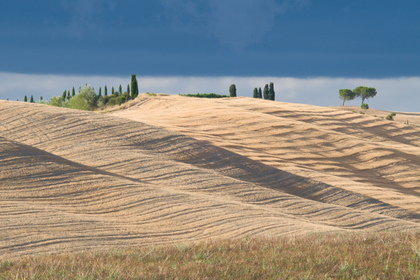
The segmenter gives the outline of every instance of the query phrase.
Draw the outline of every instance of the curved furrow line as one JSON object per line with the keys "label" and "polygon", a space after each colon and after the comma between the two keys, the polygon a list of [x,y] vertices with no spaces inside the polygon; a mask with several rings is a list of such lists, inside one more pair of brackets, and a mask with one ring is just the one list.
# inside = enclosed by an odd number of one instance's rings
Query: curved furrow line
{"label": "curved furrow line", "polygon": [[277,224],[269,224],[262,227],[249,227],[249,229],[244,230],[240,232],[233,232],[233,238],[238,238],[244,236],[250,236],[259,235],[263,232],[265,236],[271,236],[269,235],[276,233],[274,232],[283,231],[283,235],[298,234],[298,233],[302,234],[299,229],[297,229],[295,225],[291,224],[285,224],[281,225]]}
{"label": "curved furrow line", "polygon": [[[58,245],[63,249],[61,250],[72,252],[86,249],[102,247],[111,245],[118,246],[138,244],[141,240],[145,240],[145,243],[149,243],[152,240],[159,240],[160,238],[162,244],[166,244],[171,243],[175,240],[179,239],[183,240],[182,235],[189,233],[196,233],[194,230],[183,232],[173,232],[176,234],[161,232],[163,233],[143,232],[140,234],[129,235],[109,234],[104,233],[91,236],[87,234],[63,237],[53,237],[36,240],[29,242],[23,242],[4,247],[5,254],[15,252],[23,252],[34,249],[54,247],[44,251],[47,252],[54,252],[57,248],[53,245]],[[87,245],[82,242],[87,239],[91,240],[91,244]],[[176,238],[176,236],[181,236],[181,238]]]}

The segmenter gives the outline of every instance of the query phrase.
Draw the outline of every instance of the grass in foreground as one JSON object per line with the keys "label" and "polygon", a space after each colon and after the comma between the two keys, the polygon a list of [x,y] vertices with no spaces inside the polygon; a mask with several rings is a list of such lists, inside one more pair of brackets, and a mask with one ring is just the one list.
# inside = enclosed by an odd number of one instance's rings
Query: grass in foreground
{"label": "grass in foreground", "polygon": [[420,233],[393,233],[357,233],[315,234],[297,237],[256,238],[237,240],[226,240],[212,241],[195,245],[175,245],[162,248],[134,248],[117,250],[106,252],[87,252],[63,255],[26,257],[14,260],[0,259],[0,279],[420,279]]}

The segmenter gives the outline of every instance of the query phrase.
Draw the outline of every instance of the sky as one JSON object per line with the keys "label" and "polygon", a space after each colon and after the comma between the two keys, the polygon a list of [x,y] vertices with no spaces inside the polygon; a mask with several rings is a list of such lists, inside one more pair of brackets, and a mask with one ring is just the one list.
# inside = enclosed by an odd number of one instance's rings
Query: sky
{"label": "sky", "polygon": [[[211,92],[226,94],[229,84],[235,83],[241,96],[251,96],[253,89],[275,80],[276,100],[326,106],[339,105],[338,88],[354,88],[360,85],[378,88],[378,96],[368,101],[384,109],[396,108],[401,111],[419,111],[420,43],[420,1],[368,0],[176,0],[72,0],[16,0],[0,1],[0,99],[22,99],[25,94],[43,95],[47,98],[58,95],[71,86],[79,87],[87,83],[97,87],[105,85],[117,87],[128,83],[132,72],[140,78],[139,86],[150,92],[186,93]],[[18,77],[25,77],[32,87],[22,85]]]}

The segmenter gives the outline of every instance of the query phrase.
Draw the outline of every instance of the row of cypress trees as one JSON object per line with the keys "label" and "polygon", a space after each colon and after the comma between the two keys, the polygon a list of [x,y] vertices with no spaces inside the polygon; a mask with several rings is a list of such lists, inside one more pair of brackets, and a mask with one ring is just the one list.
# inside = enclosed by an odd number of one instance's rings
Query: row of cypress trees
{"label": "row of cypress trees", "polygon": [[274,83],[272,81],[269,86],[267,83],[264,88],[264,90],[262,93],[261,87],[257,88],[254,88],[253,97],[254,98],[258,98],[262,99],[263,98],[266,100],[270,100],[274,101],[275,99]]}
{"label": "row of cypress trees", "polygon": [[[131,92],[130,89],[130,84],[127,85],[127,89],[126,93],[128,94],[128,98],[132,98],[133,99],[138,96],[139,92],[138,88],[138,84],[135,73],[134,75],[133,73],[131,76]],[[71,92],[70,94],[70,90],[65,90],[62,95],[62,99],[63,101],[68,100],[76,95],[75,88],[73,87]],[[123,93],[121,83],[119,86],[119,91],[115,93],[114,87],[112,87],[111,94],[112,95],[120,95]],[[108,89],[106,85],[104,87],[104,96],[108,96]],[[99,86],[98,97],[99,99],[102,95],[102,90]],[[27,102],[27,97],[25,96],[25,100],[23,101]],[[31,95],[31,100],[33,100],[33,98]],[[79,88],[79,92],[80,90],[82,88]]]}
{"label": "row of cypress trees", "polygon": [[[272,81],[269,85],[267,84],[265,85],[263,93],[260,86],[260,88],[254,88],[253,97],[254,98],[258,98],[262,99],[264,97],[265,100],[270,100],[274,101],[275,99],[274,83]],[[236,85],[234,84],[232,84],[229,89],[230,97],[236,97]]]}
{"label": "row of cypress trees", "polygon": [[138,84],[135,74],[131,74],[131,88],[129,83],[127,86],[127,90],[123,94],[121,83],[117,92],[116,93],[113,86],[112,89],[110,97],[109,95],[108,97],[107,86],[104,87],[104,96],[102,96],[102,92],[100,87],[98,93],[98,100],[100,104],[105,105],[113,105],[117,104],[119,105],[131,99],[134,99],[139,95]]}
{"label": "row of cypress trees", "polygon": [[[135,73],[134,75],[133,73],[131,76],[131,93],[130,91],[130,87],[129,83],[127,86],[127,90],[126,92],[128,96],[128,98],[133,98],[133,99],[138,96],[139,91],[138,90],[138,84]],[[64,91],[62,95],[62,99],[64,102],[67,98],[67,100],[76,95],[74,87],[73,86],[72,91],[70,95],[70,90]],[[120,83],[118,92],[119,93],[115,92],[114,87],[112,87],[111,95],[121,95],[122,93],[122,87]],[[108,96],[108,90],[106,84],[104,87],[104,96]],[[99,87],[98,96],[98,98],[102,96],[102,91],[101,87]],[[31,95],[31,100],[33,100],[33,98]],[[26,95],[25,98],[27,98]]]}

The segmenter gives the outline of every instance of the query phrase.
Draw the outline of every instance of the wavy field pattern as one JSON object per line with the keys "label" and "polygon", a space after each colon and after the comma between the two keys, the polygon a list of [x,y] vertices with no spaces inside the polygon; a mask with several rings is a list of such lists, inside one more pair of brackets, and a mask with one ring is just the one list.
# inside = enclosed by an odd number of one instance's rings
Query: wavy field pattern
{"label": "wavy field pattern", "polygon": [[130,102],[128,109],[106,114],[69,110],[41,105],[0,100],[0,254],[8,256],[79,251],[87,249],[153,245],[200,241],[211,238],[235,238],[248,236],[296,234],[350,230],[419,230],[420,210],[419,188],[420,161],[419,140],[420,132],[418,128],[373,119],[340,110],[243,98],[216,100],[204,100],[175,96],[158,96]]}
{"label": "wavy field pattern", "polygon": [[[176,131],[213,144],[267,165],[354,192],[365,194],[396,206],[417,212],[420,212],[420,127],[407,125],[353,112],[345,111],[340,108],[329,108],[251,99],[245,98],[214,100],[190,99],[162,96],[148,99],[126,110],[114,112],[114,115],[144,122]],[[420,113],[413,113],[404,117],[412,116],[415,121],[420,117]],[[376,109],[375,113],[380,114]]]}

